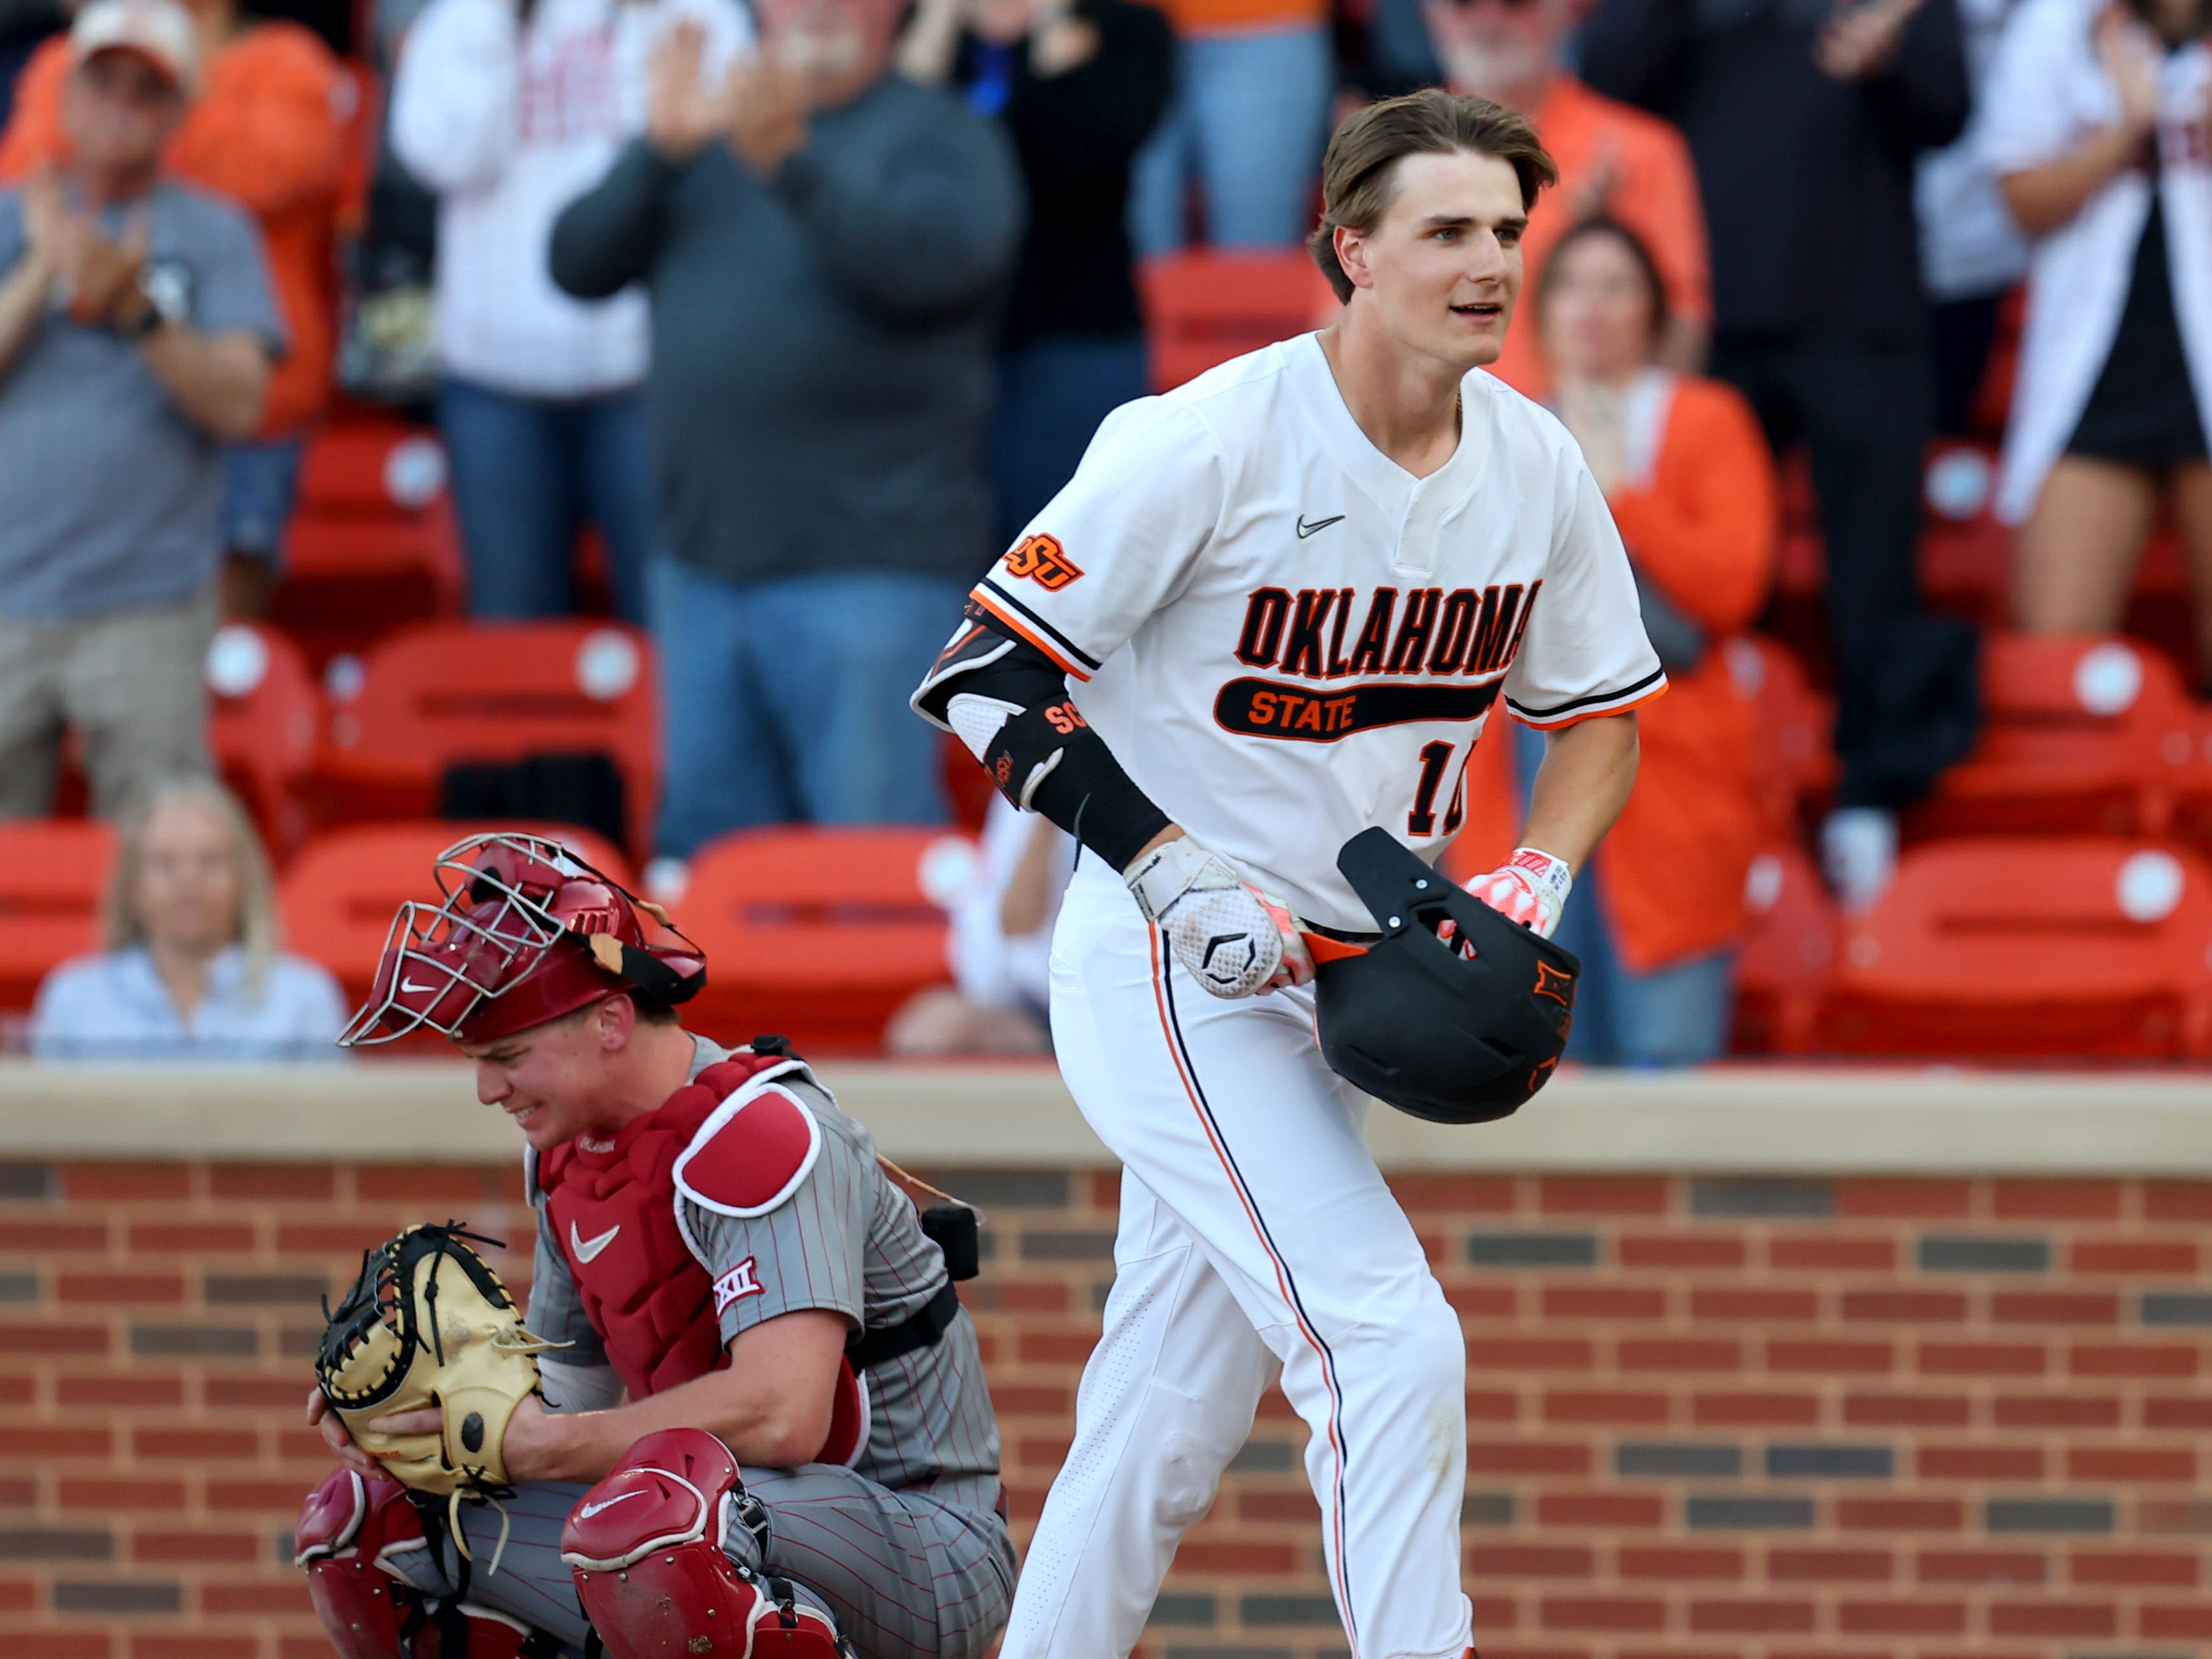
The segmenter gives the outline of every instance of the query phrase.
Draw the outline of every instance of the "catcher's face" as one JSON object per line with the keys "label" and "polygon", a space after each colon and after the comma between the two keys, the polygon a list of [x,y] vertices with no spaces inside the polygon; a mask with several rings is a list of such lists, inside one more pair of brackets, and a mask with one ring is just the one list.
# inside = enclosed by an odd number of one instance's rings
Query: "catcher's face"
{"label": "catcher's face", "polygon": [[604,1003],[505,1037],[462,1046],[464,1053],[475,1063],[479,1100],[508,1113],[532,1146],[544,1152],[582,1135],[619,1128],[619,1120],[603,1124],[598,1107],[604,1094],[609,1060],[599,1028]]}

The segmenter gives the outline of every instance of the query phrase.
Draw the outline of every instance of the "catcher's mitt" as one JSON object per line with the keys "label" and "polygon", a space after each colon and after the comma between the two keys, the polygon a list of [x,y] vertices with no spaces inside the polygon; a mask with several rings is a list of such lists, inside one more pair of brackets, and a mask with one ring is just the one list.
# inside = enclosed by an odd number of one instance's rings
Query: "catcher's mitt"
{"label": "catcher's mitt", "polygon": [[[320,1389],[359,1446],[383,1461],[390,1475],[415,1491],[452,1497],[493,1496],[507,1484],[500,1448],[509,1418],[523,1397],[541,1391],[536,1353],[555,1346],[530,1333],[504,1284],[467,1241],[501,1244],[451,1223],[416,1225],[366,1253],[360,1276],[328,1320],[316,1363]],[[395,1436],[370,1429],[372,1419],[428,1406],[442,1411],[443,1434]]]}

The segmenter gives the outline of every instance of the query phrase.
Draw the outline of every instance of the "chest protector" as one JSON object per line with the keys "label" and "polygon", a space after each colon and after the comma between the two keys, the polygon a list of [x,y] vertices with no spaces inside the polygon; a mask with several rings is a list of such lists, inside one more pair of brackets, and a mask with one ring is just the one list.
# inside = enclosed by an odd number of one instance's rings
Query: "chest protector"
{"label": "chest protector", "polygon": [[[788,1057],[739,1051],[675,1091],[659,1107],[629,1123],[611,1142],[572,1141],[537,1160],[535,1182],[546,1199],[544,1218],[577,1288],[587,1317],[633,1400],[661,1392],[727,1366],[729,1357],[720,1330],[718,1302],[728,1301],[731,1278],[758,1290],[750,1258],[727,1274],[720,1293],[682,1223],[679,1166],[701,1156],[746,1167],[769,1201],[741,1213],[762,1213],[786,1199],[811,1168],[820,1131],[805,1109],[783,1089],[773,1090],[777,1111],[762,1113],[759,1133],[749,1132],[744,1108],[779,1077],[811,1078],[803,1063]],[[851,1464],[865,1448],[868,1433],[866,1398],[849,1361],[841,1361],[829,1436],[813,1461]],[[792,1146],[793,1123],[799,1124],[803,1156]]]}

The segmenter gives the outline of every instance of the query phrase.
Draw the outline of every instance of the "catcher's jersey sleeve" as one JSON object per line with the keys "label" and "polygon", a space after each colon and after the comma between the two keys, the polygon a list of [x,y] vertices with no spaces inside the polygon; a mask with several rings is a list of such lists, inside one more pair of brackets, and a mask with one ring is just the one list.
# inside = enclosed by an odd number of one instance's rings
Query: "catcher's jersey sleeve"
{"label": "catcher's jersey sleeve", "polygon": [[864,1318],[863,1262],[874,1171],[872,1162],[863,1165],[852,1143],[841,1134],[823,1132],[811,1168],[786,1199],[764,1213],[747,1216],[725,1214],[689,1198],[683,1199],[685,1222],[713,1281],[717,1315],[725,1344],[768,1319],[796,1311],[818,1309],[839,1313],[857,1327]]}
{"label": "catcher's jersey sleeve", "polygon": [[1174,597],[1222,510],[1225,497],[1224,475],[1212,429],[1188,406],[1151,397],[1123,406],[1103,422],[1073,478],[972,592],[976,602],[1078,680],[1086,680],[1153,612]]}
{"label": "catcher's jersey sleeve", "polygon": [[1646,634],[1629,561],[1610,512],[1586,464],[1577,452],[1560,458],[1572,475],[1563,492],[1566,505],[1538,594],[1531,600],[1522,649],[1503,681],[1506,704],[1516,719],[1540,729],[1557,729],[1592,717],[1617,712],[1650,698],[1665,686],[1665,675]]}
{"label": "catcher's jersey sleeve", "polygon": [[534,1200],[538,1222],[532,1269],[532,1281],[526,1320],[530,1330],[549,1341],[572,1345],[558,1351],[557,1358],[562,1364],[577,1369],[610,1367],[603,1341],[591,1323],[565,1259],[552,1241],[552,1229],[541,1197]]}

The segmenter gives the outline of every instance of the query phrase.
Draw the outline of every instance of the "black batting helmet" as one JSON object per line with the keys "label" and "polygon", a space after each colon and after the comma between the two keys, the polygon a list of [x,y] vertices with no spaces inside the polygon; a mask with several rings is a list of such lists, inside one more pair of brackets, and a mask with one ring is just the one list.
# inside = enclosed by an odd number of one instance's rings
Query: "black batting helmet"
{"label": "black batting helmet", "polygon": [[[1580,963],[1570,952],[1502,916],[1439,873],[1379,826],[1350,839],[1339,852],[1337,866],[1372,913],[1384,937],[1362,950],[1327,952],[1316,972],[1317,1020],[1322,1052],[1335,1072],[1373,1095],[1419,1119],[1461,1125],[1508,1116],[1543,1087],[1565,1046]],[[1438,931],[1447,918],[1454,924],[1449,944]]]}

